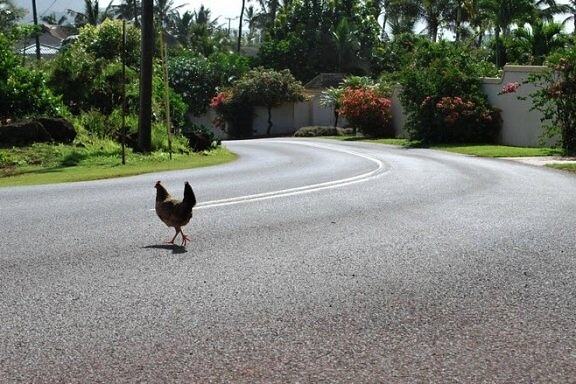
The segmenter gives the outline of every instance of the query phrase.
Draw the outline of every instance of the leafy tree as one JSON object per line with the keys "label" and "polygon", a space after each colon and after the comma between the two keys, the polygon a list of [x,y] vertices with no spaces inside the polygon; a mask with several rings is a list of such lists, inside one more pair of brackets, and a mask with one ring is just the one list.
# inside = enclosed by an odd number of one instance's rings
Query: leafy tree
{"label": "leafy tree", "polygon": [[273,125],[271,115],[272,108],[286,102],[295,102],[304,100],[304,89],[300,82],[296,80],[288,70],[276,71],[260,67],[248,72],[233,85],[232,89],[232,93],[236,94],[238,98],[245,100],[250,104],[256,106],[263,106],[267,108],[268,114],[268,122],[267,135],[271,135],[271,130]]}
{"label": "leafy tree", "polygon": [[[333,72],[339,68],[339,55],[346,51],[350,54],[343,69],[348,72],[362,72],[362,68],[366,68],[374,47],[378,43],[379,27],[375,15],[377,7],[371,1],[357,0],[330,1],[326,0],[294,0],[282,8],[278,14],[274,26],[260,49],[259,58],[262,65],[280,70],[288,67],[297,79],[309,80],[320,72]],[[351,52],[351,45],[345,36],[357,41],[358,47]]]}
{"label": "leafy tree", "polygon": [[[121,92],[120,67],[122,52],[122,24],[116,20],[107,20],[98,26],[87,25],[81,28],[77,41],[70,46],[50,62],[50,70],[49,84],[58,94],[62,95],[65,104],[69,106],[75,114],[95,108],[107,114],[119,105],[119,99]],[[127,36],[126,55],[128,68],[127,75],[130,83],[137,83],[140,52],[140,32],[138,28],[128,24],[127,29]],[[136,104],[137,94],[130,99]]]}

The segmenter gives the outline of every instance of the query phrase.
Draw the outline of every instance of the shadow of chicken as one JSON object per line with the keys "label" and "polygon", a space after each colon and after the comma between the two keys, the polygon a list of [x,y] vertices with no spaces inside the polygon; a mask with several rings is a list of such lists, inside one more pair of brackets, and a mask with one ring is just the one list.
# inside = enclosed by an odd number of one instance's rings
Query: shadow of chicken
{"label": "shadow of chicken", "polygon": [[179,234],[182,236],[181,246],[185,246],[191,239],[182,231],[182,227],[188,224],[192,216],[192,209],[196,204],[196,198],[192,189],[188,182],[185,183],[184,194],[183,200],[176,199],[169,194],[159,180],[155,185],[156,191],[156,197],[155,210],[158,216],[167,226],[175,228],[176,232],[172,240],[165,242],[172,245]]}

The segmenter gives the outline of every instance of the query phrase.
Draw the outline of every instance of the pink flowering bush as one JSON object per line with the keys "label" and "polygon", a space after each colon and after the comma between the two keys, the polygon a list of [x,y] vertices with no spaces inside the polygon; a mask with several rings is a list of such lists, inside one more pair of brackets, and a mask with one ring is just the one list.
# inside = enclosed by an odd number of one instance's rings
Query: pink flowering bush
{"label": "pink flowering bush", "polygon": [[470,98],[455,96],[432,97],[428,96],[421,102],[421,109],[427,111],[431,118],[431,125],[436,126],[435,131],[438,142],[475,142],[490,141],[498,131],[500,120],[498,112],[488,107],[484,104]]}
{"label": "pink flowering bush", "polygon": [[503,86],[501,90],[498,94],[501,95],[515,93],[521,85],[520,83],[516,82],[510,82],[503,85]]}

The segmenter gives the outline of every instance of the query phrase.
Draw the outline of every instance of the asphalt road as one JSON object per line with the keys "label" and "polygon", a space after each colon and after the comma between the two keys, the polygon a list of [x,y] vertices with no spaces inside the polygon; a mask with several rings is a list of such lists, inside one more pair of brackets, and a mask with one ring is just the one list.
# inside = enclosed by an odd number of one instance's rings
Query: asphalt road
{"label": "asphalt road", "polygon": [[[0,383],[70,383],[163,382],[205,383],[576,383],[576,176],[502,160],[482,159],[420,149],[410,150],[369,144],[284,139],[229,142],[225,144],[240,155],[238,162],[216,167],[75,184],[0,189]],[[174,195],[182,196],[184,180],[190,181],[200,202],[186,230],[193,239],[186,249],[161,245],[174,234],[154,214],[155,181],[160,179]]]}

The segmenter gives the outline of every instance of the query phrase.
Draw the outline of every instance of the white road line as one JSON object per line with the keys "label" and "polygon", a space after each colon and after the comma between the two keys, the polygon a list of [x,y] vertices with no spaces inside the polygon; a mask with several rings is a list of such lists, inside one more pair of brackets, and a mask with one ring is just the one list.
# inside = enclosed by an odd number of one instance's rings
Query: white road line
{"label": "white road line", "polygon": [[272,142],[290,144],[303,145],[331,150],[348,154],[366,159],[376,164],[377,167],[373,170],[363,174],[343,179],[304,186],[262,193],[209,201],[200,203],[195,208],[195,210],[226,206],[265,200],[314,192],[322,190],[337,188],[371,180],[382,174],[385,170],[385,163],[376,158],[349,150],[327,145],[308,142],[285,141],[281,140],[275,140]]}

